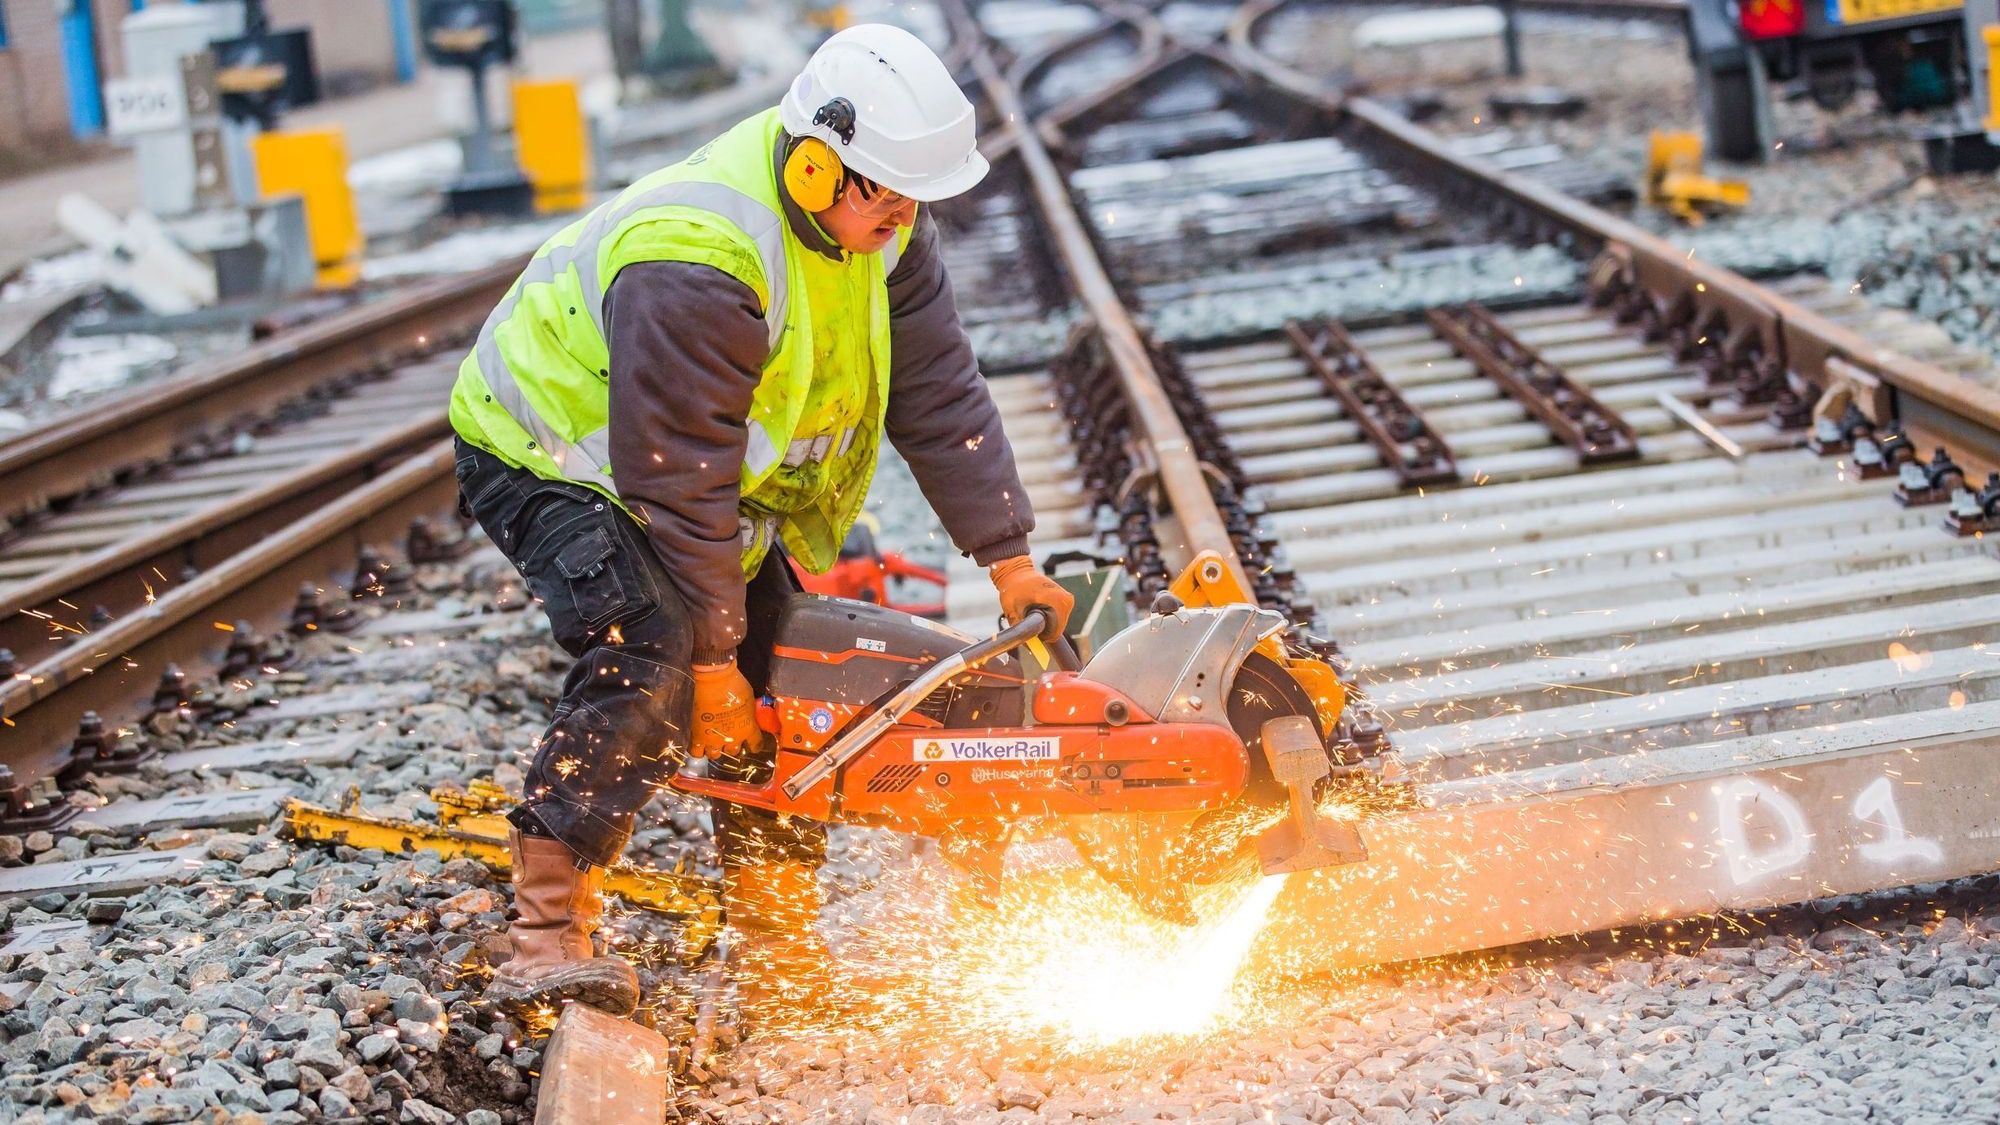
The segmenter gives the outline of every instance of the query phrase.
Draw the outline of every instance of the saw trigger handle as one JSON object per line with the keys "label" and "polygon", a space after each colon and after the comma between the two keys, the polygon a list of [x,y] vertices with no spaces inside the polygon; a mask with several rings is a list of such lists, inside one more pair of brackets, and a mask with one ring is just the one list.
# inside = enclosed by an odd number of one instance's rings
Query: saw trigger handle
{"label": "saw trigger handle", "polygon": [[[1045,643],[1051,653],[1056,667],[1060,670],[1070,672],[1080,671],[1084,664],[1067,635],[1058,633],[1053,640]],[[1052,616],[1050,607],[1034,605],[1024,617],[1023,624],[1030,620],[1035,621],[1038,630],[1045,629]]]}

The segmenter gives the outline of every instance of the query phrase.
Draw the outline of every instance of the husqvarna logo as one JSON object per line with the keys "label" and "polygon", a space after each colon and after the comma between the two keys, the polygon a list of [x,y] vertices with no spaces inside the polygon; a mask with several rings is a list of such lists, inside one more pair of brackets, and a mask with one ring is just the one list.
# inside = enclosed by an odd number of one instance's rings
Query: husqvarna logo
{"label": "husqvarna logo", "polygon": [[1059,738],[1043,736],[1037,737],[1023,736],[1011,738],[955,738],[929,740],[916,745],[916,754],[921,761],[971,762],[1020,761],[1057,761],[1061,755]]}

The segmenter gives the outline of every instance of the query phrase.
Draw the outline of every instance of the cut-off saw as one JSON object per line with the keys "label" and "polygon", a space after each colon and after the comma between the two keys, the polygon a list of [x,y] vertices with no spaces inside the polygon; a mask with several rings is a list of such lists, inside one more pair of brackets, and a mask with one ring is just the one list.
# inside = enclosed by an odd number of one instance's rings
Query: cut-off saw
{"label": "cut-off saw", "polygon": [[1043,615],[1037,611],[984,640],[877,604],[796,594],[779,619],[758,721],[768,737],[761,752],[712,764],[705,777],[684,769],[673,784],[689,793],[817,821],[877,826],[937,838],[947,859],[996,878],[1006,843],[1024,834],[1059,833],[1104,877],[1161,916],[1188,921],[1191,889],[1255,871],[1278,873],[1359,862],[1367,854],[1355,811],[1395,801],[1396,785],[1367,741],[1353,738],[1349,691],[1323,649],[1286,618],[1251,602],[1217,554],[1197,557],[1147,613],[1079,657],[1068,639],[1042,647]]}

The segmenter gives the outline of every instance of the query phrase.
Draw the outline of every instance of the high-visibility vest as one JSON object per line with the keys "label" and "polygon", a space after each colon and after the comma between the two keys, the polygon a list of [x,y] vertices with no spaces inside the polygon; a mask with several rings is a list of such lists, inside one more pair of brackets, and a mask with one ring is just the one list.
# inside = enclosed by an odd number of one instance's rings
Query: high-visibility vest
{"label": "high-visibility vest", "polygon": [[739,477],[744,573],[753,575],[776,536],[809,571],[823,572],[835,563],[843,540],[861,510],[875,469],[890,385],[890,324],[886,278],[909,241],[910,227],[878,254],[843,254],[838,262],[799,242],[784,214],[774,158],[782,130],[775,107],[737,125],[681,162],[649,175],[549,239],[489,317],[459,371],[448,416],[465,440],[541,477],[584,484],[621,503],[609,465],[609,351],[605,335],[604,295],[621,268],[644,261],[677,261],[708,265],[736,278],[755,293],[763,312],[770,345],[748,418],[748,449]]}

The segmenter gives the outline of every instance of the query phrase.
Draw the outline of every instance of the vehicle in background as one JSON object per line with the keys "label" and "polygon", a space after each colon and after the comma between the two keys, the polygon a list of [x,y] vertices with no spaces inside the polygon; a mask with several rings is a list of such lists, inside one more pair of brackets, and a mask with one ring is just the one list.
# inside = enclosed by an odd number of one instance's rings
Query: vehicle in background
{"label": "vehicle in background", "polygon": [[1884,110],[1893,113],[1949,106],[1963,94],[1966,80],[1962,0],[1688,0],[1688,38],[1710,152],[1723,159],[1759,162],[1775,145],[1770,110],[1771,83],[1802,79],[1813,102],[1832,111],[1852,101],[1867,73]]}

